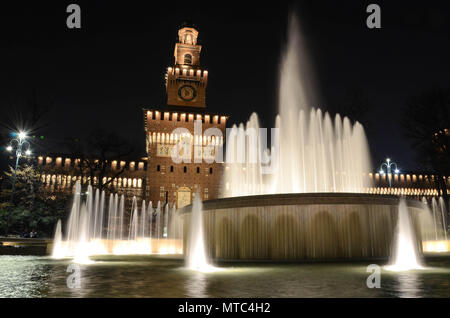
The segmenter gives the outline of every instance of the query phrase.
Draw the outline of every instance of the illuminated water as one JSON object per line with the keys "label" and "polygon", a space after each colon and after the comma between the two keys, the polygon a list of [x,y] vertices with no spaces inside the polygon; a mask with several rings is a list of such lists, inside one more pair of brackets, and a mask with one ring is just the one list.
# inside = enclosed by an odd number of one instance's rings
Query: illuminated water
{"label": "illuminated water", "polygon": [[405,271],[413,269],[423,269],[421,258],[418,248],[418,242],[414,230],[409,212],[404,198],[401,198],[398,209],[398,217],[395,242],[394,252],[391,258],[391,264],[385,268],[392,271]]}
{"label": "illuminated water", "polygon": [[167,260],[148,255],[132,256],[109,256],[93,257],[95,263],[87,265],[79,265],[81,270],[81,289],[68,289],[66,282],[68,276],[67,267],[72,263],[68,260],[57,260],[46,257],[0,256],[0,297],[450,297],[450,254],[440,254],[439,258],[430,259],[426,262],[427,270],[410,271],[397,273],[382,270],[381,289],[367,289],[366,280],[369,275],[366,271],[367,263],[273,264],[269,263],[257,264],[250,263],[242,264],[220,264],[224,271],[208,273],[185,270],[183,260]]}
{"label": "illuminated water", "polygon": [[202,203],[200,199],[200,195],[198,193],[194,199],[190,221],[190,227],[189,240],[187,248],[187,255],[185,255],[187,268],[194,270],[206,270],[210,266],[206,251],[204,239],[204,233]]}
{"label": "illuminated water", "polygon": [[[167,203],[163,208],[159,201],[155,210],[150,202],[147,207],[144,199],[139,207],[136,198],[133,198],[131,211],[125,211],[125,196],[120,197],[116,194],[111,194],[109,198],[109,204],[106,204],[105,192],[96,190],[95,195],[92,187],[88,185],[87,192],[83,193],[80,182],[77,182],[74,187],[73,203],[65,231],[63,231],[60,220],[55,231],[53,257],[58,258],[71,257],[77,263],[91,263],[89,256],[94,255],[113,254],[117,255],[134,254],[182,254],[182,226],[175,209],[170,210]],[[171,227],[167,227],[170,221]]]}
{"label": "illuminated water", "polygon": [[[367,174],[371,171],[371,166],[367,139],[362,125],[358,122],[352,123],[349,118],[337,114],[334,118],[320,109],[321,105],[316,104],[314,88],[311,79],[314,73],[308,70],[310,64],[307,60],[305,45],[294,14],[290,20],[288,32],[288,41],[280,68],[279,95],[279,114],[275,121],[276,131],[267,131],[266,135],[260,131],[257,113],[252,114],[246,125],[234,126],[227,139],[227,153],[223,197],[265,194],[323,192],[363,192],[370,184]],[[269,134],[272,144],[268,144]],[[279,140],[278,146],[272,142]]]}
{"label": "illuminated water", "polygon": [[421,213],[420,217],[420,221],[423,243],[423,248],[425,252],[446,252],[450,251],[450,242],[447,236],[447,227],[445,218],[446,208],[443,198],[439,197],[437,201],[434,197],[428,202],[425,197],[421,199],[424,204],[424,213]]}

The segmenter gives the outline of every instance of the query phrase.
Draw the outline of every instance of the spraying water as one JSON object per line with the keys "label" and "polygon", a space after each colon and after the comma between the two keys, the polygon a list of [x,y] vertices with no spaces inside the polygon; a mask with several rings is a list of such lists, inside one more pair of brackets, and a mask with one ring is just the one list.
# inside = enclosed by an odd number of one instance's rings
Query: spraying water
{"label": "spraying water", "polygon": [[405,199],[401,198],[399,203],[397,228],[396,229],[395,246],[393,256],[391,259],[391,265],[384,267],[388,270],[393,271],[405,271],[413,269],[423,269],[417,246],[417,242],[410,214],[409,214]]}
{"label": "spraying water", "polygon": [[189,235],[189,240],[187,250],[187,254],[186,265],[188,269],[200,271],[210,271],[214,269],[209,262],[204,241],[203,213],[202,208],[202,203],[200,199],[200,195],[198,193],[193,200],[192,210],[190,218]]}
{"label": "spraying water", "polygon": [[[169,253],[173,251],[180,254],[183,250],[180,235],[175,238],[175,234],[168,229],[171,240],[161,238],[160,231],[152,231],[153,221],[153,209],[150,202],[148,209],[144,200],[140,213],[135,196],[129,216],[125,214],[125,197],[112,194],[109,197],[109,205],[105,204],[105,191],[93,191],[92,187],[88,186],[87,192],[81,192],[81,182],[77,182],[74,187],[75,193],[72,207],[66,228],[67,232],[64,239],[60,220],[55,229],[54,246],[52,256],[56,258],[71,257],[78,263],[90,263],[89,255],[112,254],[120,255],[127,254],[140,254]],[[160,218],[157,212],[156,228],[160,229]],[[178,215],[174,214],[174,222],[178,223]],[[158,201],[158,213],[161,205]]]}
{"label": "spraying water", "polygon": [[433,197],[429,203],[425,198],[421,199],[424,204],[425,213],[422,213],[420,223],[423,240],[423,248],[424,252],[448,252],[450,249],[450,242],[447,235],[447,228],[445,215],[446,209],[443,198],[441,197],[437,200]]}
{"label": "spraying water", "polygon": [[271,132],[272,145],[267,145],[266,132],[261,132],[257,114],[252,114],[246,125],[234,126],[227,138],[227,154],[223,197],[252,195],[286,193],[329,192],[364,192],[370,185],[370,179],[364,176],[371,170],[369,150],[363,126],[357,122],[353,124],[347,117],[342,118],[338,113],[333,119],[328,113],[312,108],[319,101],[315,96],[311,78],[313,73],[308,68],[311,64],[307,59],[305,48],[296,18],[291,16],[288,32],[288,41],[280,68],[279,97],[279,116],[276,117],[275,124],[276,129]]}
{"label": "spraying water", "polygon": [[53,242],[53,246],[52,257],[57,258],[63,258],[64,256],[64,251],[62,247],[62,235],[61,220],[58,220],[57,223]]}

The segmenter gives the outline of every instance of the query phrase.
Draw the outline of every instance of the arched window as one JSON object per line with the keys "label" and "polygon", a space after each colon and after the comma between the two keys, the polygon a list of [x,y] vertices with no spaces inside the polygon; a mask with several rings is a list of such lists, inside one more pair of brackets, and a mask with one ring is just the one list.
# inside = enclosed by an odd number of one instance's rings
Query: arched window
{"label": "arched window", "polygon": [[192,64],[192,56],[189,54],[185,54],[184,57],[184,64]]}
{"label": "arched window", "polygon": [[190,34],[186,34],[184,39],[184,43],[187,44],[192,45],[193,43],[192,35]]}

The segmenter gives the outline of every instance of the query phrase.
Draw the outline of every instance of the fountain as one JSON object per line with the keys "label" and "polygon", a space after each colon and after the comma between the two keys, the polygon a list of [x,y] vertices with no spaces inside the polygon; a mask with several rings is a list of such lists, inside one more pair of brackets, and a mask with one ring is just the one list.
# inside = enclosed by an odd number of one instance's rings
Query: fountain
{"label": "fountain", "polygon": [[[56,226],[52,256],[56,258],[71,257],[78,263],[89,263],[91,255],[98,255],[113,254],[117,255],[132,254],[166,254],[170,252],[181,254],[183,249],[181,243],[182,231],[175,232],[175,226],[168,233],[170,240],[161,236],[160,212],[162,203],[158,202],[156,213],[156,222],[153,221],[153,208],[150,203],[147,207],[144,199],[139,213],[137,199],[133,197],[130,215],[125,214],[125,197],[110,193],[108,206],[105,202],[105,191],[93,191],[92,186],[88,186],[86,192],[82,192],[80,181],[74,185],[74,199],[66,229],[66,234],[63,239],[60,220]],[[178,213],[172,213],[173,224],[179,224]],[[157,230],[153,231],[153,223]]]}
{"label": "fountain", "polygon": [[437,200],[433,197],[429,204],[425,198],[421,198],[424,204],[424,208],[426,212],[422,214],[421,225],[421,229],[423,240],[423,248],[424,252],[448,252],[450,249],[450,242],[447,236],[447,228],[445,216],[446,210],[445,204],[443,198],[441,197]]}
{"label": "fountain", "polygon": [[401,197],[398,209],[398,217],[395,242],[395,248],[392,257],[392,263],[384,268],[391,271],[404,271],[414,269],[423,269],[419,255],[417,240],[415,236],[415,232],[411,220],[411,216],[408,210],[405,199]]}
{"label": "fountain", "polygon": [[275,121],[275,129],[272,134],[272,146],[278,138],[278,147],[271,147],[271,163],[267,164],[269,151],[264,149],[257,114],[253,113],[246,125],[234,126],[227,139],[227,164],[224,181],[224,197],[251,195],[285,193],[340,192],[364,192],[370,185],[369,179],[364,177],[371,169],[368,145],[363,126],[356,121],[353,125],[347,117],[342,118],[338,113],[334,118],[320,109],[311,109],[313,101],[318,99],[313,96],[314,87],[308,87],[312,73],[307,68],[306,55],[295,16],[292,15],[288,32],[288,43],[281,63],[279,91],[279,114]]}
{"label": "fountain", "polygon": [[[226,159],[222,190],[222,198],[203,202],[204,236],[206,252],[210,258],[222,260],[268,260],[377,259],[389,257],[393,246],[396,219],[398,215],[399,198],[394,196],[380,196],[366,193],[371,184],[368,177],[371,167],[368,144],[362,125],[338,114],[333,118],[326,112],[312,106],[317,102],[311,82],[311,74],[296,20],[292,15],[289,25],[287,46],[280,68],[279,101],[279,114],[274,121],[276,129],[271,132],[272,145],[266,146],[265,133],[260,131],[258,116],[253,113],[247,123],[233,127],[226,140]],[[423,211],[423,203],[407,199],[402,205],[402,213],[417,215]],[[198,208],[195,204],[180,209],[185,225],[191,223]],[[185,237],[184,244],[191,244],[192,237]]]}
{"label": "fountain", "polygon": [[[62,243],[68,255],[78,257],[78,250],[84,258],[92,253],[137,254],[164,253],[181,253],[185,246],[187,268],[205,270],[210,268],[208,259],[242,260],[359,259],[372,259],[387,258],[391,255],[397,218],[396,265],[413,268],[418,264],[411,251],[417,219],[412,220],[413,225],[408,225],[409,215],[417,215],[424,211],[422,203],[414,200],[401,200],[397,197],[366,194],[371,185],[368,176],[371,166],[367,139],[362,125],[338,114],[333,119],[327,112],[311,107],[315,104],[311,78],[296,19],[292,16],[288,32],[288,42],[281,66],[279,92],[279,114],[276,118],[270,149],[265,145],[256,114],[252,114],[246,125],[234,126],[228,136],[222,198],[201,203],[197,194],[192,205],[171,212],[168,204],[157,203],[155,210],[143,202],[140,215],[136,199],[133,200],[128,227],[124,225],[124,198],[111,194],[107,211],[104,204],[106,194],[97,192],[93,199],[92,188],[88,187],[87,200],[81,201],[81,189],[78,183],[69,222],[66,241]],[[103,210],[107,212],[108,220],[103,220]],[[103,224],[107,224],[105,238]]]}
{"label": "fountain", "polygon": [[53,242],[53,246],[52,255],[57,258],[62,258],[64,255],[64,251],[62,247],[62,235],[61,220],[58,220],[57,223]]}
{"label": "fountain", "polygon": [[210,264],[208,258],[205,247],[203,218],[202,203],[200,199],[200,195],[197,193],[195,196],[194,201],[192,207],[192,212],[190,216],[189,233],[189,239],[187,243],[187,252],[185,256],[186,262],[186,266],[188,269],[202,271],[210,271],[214,269]]}

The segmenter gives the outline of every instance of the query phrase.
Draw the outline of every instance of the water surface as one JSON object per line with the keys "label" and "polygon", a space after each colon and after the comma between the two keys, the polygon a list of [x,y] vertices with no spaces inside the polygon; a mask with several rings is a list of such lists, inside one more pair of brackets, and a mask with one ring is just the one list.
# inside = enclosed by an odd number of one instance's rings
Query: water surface
{"label": "water surface", "polygon": [[73,264],[70,259],[56,260],[49,257],[23,256],[0,256],[0,297],[7,297],[450,297],[450,254],[426,259],[427,269],[396,273],[382,270],[380,289],[369,289],[366,285],[366,280],[369,274],[366,270],[368,263],[288,263],[284,264],[264,263],[233,263],[221,264],[221,271],[206,273],[192,271],[185,269],[182,260],[161,258],[150,256],[110,256],[94,257],[94,264],[80,265],[81,288],[68,288],[67,279],[72,273],[67,273],[68,265]]}

